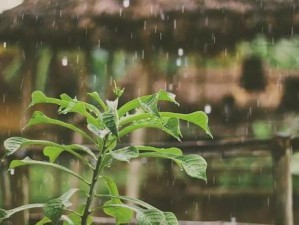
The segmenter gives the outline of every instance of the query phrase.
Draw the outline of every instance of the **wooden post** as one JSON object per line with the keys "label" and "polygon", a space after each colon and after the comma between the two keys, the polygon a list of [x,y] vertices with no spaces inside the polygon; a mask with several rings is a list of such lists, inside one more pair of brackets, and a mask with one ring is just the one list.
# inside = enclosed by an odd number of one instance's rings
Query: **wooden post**
{"label": "wooden post", "polygon": [[[23,69],[22,74],[23,75],[22,82],[21,90],[22,98],[22,109],[20,121],[20,128],[23,128],[27,124],[30,114],[30,110],[26,110],[31,100],[31,96],[34,77],[34,65],[35,61],[36,49],[34,45],[28,44],[23,43],[22,47],[24,52],[25,60]],[[11,193],[12,207],[14,208],[19,206],[24,205],[29,203],[29,167],[25,166],[26,167],[16,168],[14,174],[10,176]],[[29,210],[19,212],[11,217],[13,224],[20,224],[25,225],[29,224]],[[20,155],[16,154],[16,159],[23,158],[23,154],[19,153]]]}
{"label": "wooden post", "polygon": [[291,149],[290,138],[287,136],[277,136],[273,139],[272,152],[273,162],[274,184],[275,214],[275,225],[293,225],[293,213],[292,192],[292,176],[290,170],[290,166],[292,150]]}

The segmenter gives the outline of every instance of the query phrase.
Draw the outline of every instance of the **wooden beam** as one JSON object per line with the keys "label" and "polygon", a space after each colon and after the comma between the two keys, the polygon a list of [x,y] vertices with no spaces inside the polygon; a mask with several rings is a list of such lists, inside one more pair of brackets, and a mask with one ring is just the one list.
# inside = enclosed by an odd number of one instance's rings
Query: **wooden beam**
{"label": "wooden beam", "polygon": [[277,136],[273,139],[272,148],[273,166],[274,180],[274,184],[275,218],[275,225],[293,225],[293,212],[292,189],[292,177],[290,169],[291,157],[292,151],[290,138],[287,136]]}

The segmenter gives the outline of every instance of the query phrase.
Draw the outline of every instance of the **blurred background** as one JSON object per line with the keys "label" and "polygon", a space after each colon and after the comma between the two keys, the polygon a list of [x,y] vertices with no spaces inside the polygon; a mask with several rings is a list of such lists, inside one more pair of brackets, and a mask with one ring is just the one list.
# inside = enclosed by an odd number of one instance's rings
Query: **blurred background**
{"label": "blurred background", "polygon": [[[82,139],[74,134],[48,127],[40,129],[22,130],[31,113],[27,108],[33,90],[40,90],[52,97],[58,97],[62,92],[86,101],[86,92],[97,91],[104,98],[112,99],[113,80],[126,89],[121,102],[162,89],[175,93],[181,107],[166,105],[169,110],[186,113],[201,110],[208,114],[210,127],[214,139],[188,124],[182,126],[185,146],[154,130],[141,131],[127,138],[123,142],[141,142],[178,145],[185,153],[194,152],[202,155],[208,160],[208,184],[187,177],[168,161],[143,159],[140,163],[133,162],[131,166],[120,164],[111,169],[123,193],[138,196],[161,209],[175,212],[180,220],[223,221],[237,221],[255,223],[273,224],[275,216],[273,190],[275,182],[273,175],[273,162],[268,144],[277,133],[291,138],[299,136],[299,1],[293,0],[278,1],[274,0],[225,0],[113,0],[109,1],[93,0],[0,0],[0,142],[13,135],[46,138],[66,143],[72,141],[84,143]],[[6,173],[8,161],[1,161],[0,208],[8,208],[26,202],[38,202],[56,196],[71,185],[79,185],[69,177],[52,170],[46,175],[37,170],[27,169],[14,174]],[[299,222],[299,155],[293,152],[291,166],[293,182],[294,220]],[[80,165],[75,160],[65,157],[60,162],[70,165],[73,170],[80,170]],[[48,115],[55,116],[55,108],[44,108]],[[40,157],[38,151],[31,152],[36,158]],[[66,117],[67,121],[76,121],[76,118]],[[5,152],[1,146],[1,156]]]}

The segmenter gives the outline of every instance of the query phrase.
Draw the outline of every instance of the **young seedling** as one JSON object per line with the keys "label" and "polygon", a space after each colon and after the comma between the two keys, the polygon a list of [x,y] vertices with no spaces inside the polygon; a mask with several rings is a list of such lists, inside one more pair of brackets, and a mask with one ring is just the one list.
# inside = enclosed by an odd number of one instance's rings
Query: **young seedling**
{"label": "young seedling", "polygon": [[[93,213],[100,210],[109,216],[114,217],[117,224],[125,224],[130,222],[135,215],[138,225],[154,225],[158,224],[173,225],[178,224],[177,218],[170,212],[163,212],[141,200],[126,196],[120,195],[116,184],[112,178],[104,175],[104,170],[108,170],[115,160],[129,162],[131,159],[149,157],[168,159],[175,163],[191,177],[199,179],[206,180],[206,172],[207,162],[198,154],[183,155],[181,150],[175,147],[167,148],[160,148],[144,145],[119,147],[119,143],[123,137],[138,129],[147,128],[157,128],[180,141],[182,135],[180,129],[180,122],[184,121],[195,124],[210,135],[207,115],[200,111],[187,114],[159,111],[158,101],[167,101],[178,105],[173,94],[162,90],[152,95],[144,96],[131,100],[118,108],[118,100],[124,91],[116,86],[115,90],[116,100],[104,102],[98,94],[94,92],[88,94],[95,104],[77,100],[63,94],[58,98],[51,98],[39,91],[33,92],[31,106],[38,104],[54,104],[58,106],[58,114],[66,114],[73,113],[78,114],[84,119],[86,127],[84,129],[73,124],[49,117],[39,110],[34,112],[26,127],[41,124],[49,124],[56,125],[80,134],[89,145],[73,144],[63,144],[45,140],[33,140],[21,137],[9,137],[4,143],[7,157],[26,147],[34,145],[43,147],[43,154],[50,160],[46,161],[39,161],[26,157],[21,160],[13,160],[9,165],[10,170],[20,166],[35,165],[53,167],[79,179],[87,187],[83,190],[72,188],[60,196],[45,203],[24,205],[11,210],[0,209],[0,223],[19,211],[34,208],[43,208],[44,216],[38,225],[62,222],[66,225],[84,225],[91,224],[93,220]],[[86,168],[91,171],[91,177],[85,177],[56,162],[58,158],[64,151],[81,161]],[[80,193],[85,199],[76,210],[70,208],[71,204],[70,199],[73,195]],[[96,188],[99,183],[103,184],[107,187],[109,194],[98,193]],[[99,205],[93,204],[94,200],[98,198],[102,199],[103,204]],[[89,148],[90,144],[95,148]]]}

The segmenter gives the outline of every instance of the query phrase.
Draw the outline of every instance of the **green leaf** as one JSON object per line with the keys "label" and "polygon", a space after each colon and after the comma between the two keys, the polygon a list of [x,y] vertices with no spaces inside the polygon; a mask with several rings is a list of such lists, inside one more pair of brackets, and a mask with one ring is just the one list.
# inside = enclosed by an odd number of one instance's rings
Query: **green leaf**
{"label": "green leaf", "polygon": [[[130,222],[133,216],[133,212],[131,209],[119,206],[115,206],[114,204],[116,203],[119,205],[124,205],[126,204],[122,204],[120,200],[118,199],[119,202],[115,202],[115,200],[110,200],[106,202],[105,201],[104,208],[105,209],[103,209],[105,213],[106,214],[115,218],[116,218],[116,223],[119,224],[126,224]],[[112,206],[114,207],[109,207]]]}
{"label": "green leaf", "polygon": [[119,137],[121,137],[137,129],[144,128],[153,128],[160,129],[177,139],[180,140],[181,134],[179,126],[179,120],[175,118],[166,118],[168,117],[162,118],[158,118],[157,117],[147,120],[141,120],[131,124],[122,129],[119,133]]}
{"label": "green leaf", "polygon": [[116,110],[109,110],[109,111],[102,114],[102,120],[105,125],[110,131],[110,132],[118,138],[119,137],[118,128],[118,118],[116,114]]}
{"label": "green leaf", "polygon": [[59,199],[53,199],[49,201],[48,201],[44,207],[43,206],[43,211],[45,215],[46,216],[54,223],[52,224],[56,224],[61,217],[63,213],[64,209],[64,206],[61,200]]}
{"label": "green leaf", "polygon": [[103,209],[106,214],[116,218],[117,224],[126,223],[130,222],[133,216],[133,213],[131,209],[122,206],[116,207],[110,207],[110,206],[115,204],[118,205],[124,205],[118,197],[119,197],[119,193],[117,187],[117,186],[113,180],[111,178],[107,177],[101,177],[103,178],[111,196],[115,196],[110,198],[112,199],[108,201],[104,204],[104,209]]}
{"label": "green leaf", "polygon": [[207,163],[204,158],[198,155],[194,154],[189,154],[191,155],[176,156],[174,159],[175,162],[182,167],[187,174],[191,177],[199,179],[203,179],[203,180],[207,181],[206,172],[207,167]]}
{"label": "green leaf", "polygon": [[26,144],[29,144],[30,142],[29,140],[21,137],[11,137],[7,139],[4,142],[4,146],[7,151],[6,155],[10,155],[14,153],[20,149],[20,147],[21,147]]}
{"label": "green leaf", "polygon": [[148,97],[148,98],[143,101],[139,98],[141,108],[145,111],[144,112],[152,114],[157,117],[160,117],[157,104],[158,102],[158,94],[155,94]]}
{"label": "green leaf", "polygon": [[128,147],[127,147],[115,150],[110,152],[110,153],[114,159],[121,161],[130,162],[131,159],[136,158],[139,156],[139,152],[137,148],[132,146]]}
{"label": "green leaf", "polygon": [[23,205],[19,207],[12,209],[9,210],[5,210],[0,208],[0,223],[3,220],[8,218],[14,214],[18,212],[34,208],[40,208],[44,207],[45,204],[36,203],[34,204],[29,204]]}
{"label": "green leaf", "polygon": [[104,102],[101,98],[99,94],[96,92],[91,92],[93,93],[88,93],[88,95],[92,97],[94,100],[98,102],[101,107],[102,107],[104,111],[107,111],[108,110],[107,107]]}
{"label": "green leaf", "polygon": [[62,216],[64,209],[70,206],[71,206],[71,204],[69,200],[79,189],[75,188],[69,190],[59,197],[60,198],[53,199],[47,202],[43,208],[44,213],[55,225],[58,221]]}
{"label": "green leaf", "polygon": [[165,219],[164,213],[159,210],[155,209],[149,209],[142,211],[138,212],[136,217],[137,221],[137,225],[160,225]]}
{"label": "green leaf", "polygon": [[180,141],[180,137],[182,137],[182,135],[180,129],[179,119],[175,118],[165,118],[163,123],[163,127],[162,130],[174,137],[178,140]]}
{"label": "green leaf", "polygon": [[45,115],[43,112],[39,111],[35,111],[33,114],[32,118],[31,118],[26,126],[27,127],[34,125],[41,124],[52,124],[64,127],[74,131],[80,134],[84,137],[88,139],[93,142],[95,141],[88,135],[85,132],[73,125],[59,120],[53,119]]}
{"label": "green leaf", "polygon": [[[145,102],[146,100],[152,96],[153,95],[149,95],[147,96],[143,96],[132,100],[123,105],[118,111],[119,118],[123,116],[130,111],[139,107],[141,102]],[[157,97],[160,102],[160,100],[164,101],[168,101],[176,104],[179,105],[175,100],[175,95],[169,92],[166,92],[162,90],[161,90],[157,93]]]}
{"label": "green leaf", "polygon": [[59,106],[59,111],[64,111],[62,110],[67,109],[63,112],[70,112],[79,113],[86,117],[90,117],[91,115],[85,110],[87,109],[91,112],[95,113],[98,117],[100,115],[100,111],[94,106],[85,102],[79,101],[75,99],[70,98],[68,95],[64,94],[61,95],[61,99],[54,98],[48,97],[43,93],[40,91],[36,91],[32,93],[32,100],[30,106],[31,106],[42,103],[51,104],[55,104]]}
{"label": "green leaf", "polygon": [[168,117],[180,119],[194,124],[198,126],[203,129],[206,133],[212,137],[212,135],[209,129],[208,124],[208,117],[205,113],[201,111],[197,111],[189,114],[184,114],[169,112],[160,112],[160,115],[163,117]]}
{"label": "green leaf", "polygon": [[134,146],[140,151],[146,151],[162,153],[173,155],[181,156],[182,154],[182,153],[181,149],[175,147],[167,148],[160,148],[149,146]]}
{"label": "green leaf", "polygon": [[166,223],[166,225],[179,225],[178,221],[175,215],[171,212],[164,212],[165,219]]}
{"label": "green leaf", "polygon": [[51,163],[54,163],[58,157],[64,150],[63,148],[52,146],[48,146],[43,149],[43,154],[48,157],[49,157]]}
{"label": "green leaf", "polygon": [[207,181],[206,172],[207,167],[207,163],[204,158],[198,155],[193,154],[187,155],[182,155],[180,156],[172,154],[160,152],[146,152],[144,153],[140,153],[139,156],[142,157],[148,157],[161,158],[170,159],[177,163],[179,167],[181,167],[186,173],[188,175],[191,177],[204,180],[205,181]]}
{"label": "green leaf", "polygon": [[57,164],[53,163],[46,162],[34,160],[30,159],[32,158],[27,157],[22,160],[13,160],[10,164],[9,169],[12,169],[20,166],[33,165],[48,166],[53,167],[60,170],[68,173],[78,178],[85,183],[89,185],[90,185],[90,183],[84,179],[84,178],[70,170],[69,169]]}

